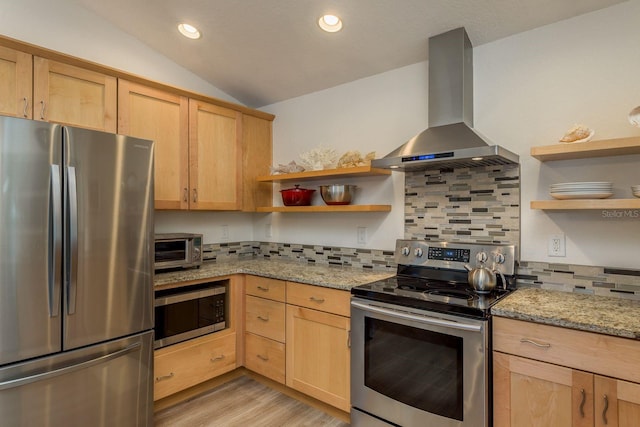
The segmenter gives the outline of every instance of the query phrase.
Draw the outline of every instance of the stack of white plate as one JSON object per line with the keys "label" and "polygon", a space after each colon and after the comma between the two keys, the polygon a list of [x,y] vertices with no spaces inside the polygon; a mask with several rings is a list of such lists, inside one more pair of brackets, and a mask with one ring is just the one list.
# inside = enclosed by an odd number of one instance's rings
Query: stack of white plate
{"label": "stack of white plate", "polygon": [[553,198],[558,199],[600,199],[609,197],[613,194],[611,182],[570,182],[568,183],[562,183],[552,184],[550,187],[550,194]]}
{"label": "stack of white plate", "polygon": [[640,185],[633,185],[632,187],[631,185],[632,192],[635,197],[639,197],[640,199]]}

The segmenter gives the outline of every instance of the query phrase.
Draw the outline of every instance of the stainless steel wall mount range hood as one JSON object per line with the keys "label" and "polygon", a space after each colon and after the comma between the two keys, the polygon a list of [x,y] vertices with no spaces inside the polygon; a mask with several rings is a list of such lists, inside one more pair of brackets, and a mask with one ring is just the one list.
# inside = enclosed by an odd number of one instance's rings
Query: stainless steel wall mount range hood
{"label": "stainless steel wall mount range hood", "polygon": [[472,47],[464,27],[429,38],[429,95],[428,104],[429,118],[428,123],[429,127],[383,158],[372,161],[372,167],[402,170],[420,170],[514,164],[519,163],[519,156],[499,146],[488,143],[486,139],[473,130],[473,70]]}

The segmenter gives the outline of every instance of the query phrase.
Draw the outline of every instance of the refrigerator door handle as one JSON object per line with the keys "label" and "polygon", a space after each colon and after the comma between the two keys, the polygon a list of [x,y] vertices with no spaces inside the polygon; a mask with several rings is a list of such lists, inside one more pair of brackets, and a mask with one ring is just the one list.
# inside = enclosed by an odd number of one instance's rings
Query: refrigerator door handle
{"label": "refrigerator door handle", "polygon": [[62,214],[60,166],[53,163],[50,167],[50,220],[48,274],[49,310],[49,317],[58,317],[60,308],[60,301],[62,241],[61,227],[62,221],[61,216]]}
{"label": "refrigerator door handle", "polygon": [[139,341],[120,350],[92,359],[76,364],[53,370],[11,380],[0,382],[0,391],[15,388],[36,382],[41,381],[80,370],[89,368],[93,366],[105,363],[111,360],[113,360],[135,351],[142,345]]}
{"label": "refrigerator door handle", "polygon": [[69,244],[69,250],[67,258],[67,314],[71,315],[75,313],[76,307],[77,278],[78,254],[78,219],[77,192],[76,171],[74,166],[67,166],[67,173],[68,192]]}

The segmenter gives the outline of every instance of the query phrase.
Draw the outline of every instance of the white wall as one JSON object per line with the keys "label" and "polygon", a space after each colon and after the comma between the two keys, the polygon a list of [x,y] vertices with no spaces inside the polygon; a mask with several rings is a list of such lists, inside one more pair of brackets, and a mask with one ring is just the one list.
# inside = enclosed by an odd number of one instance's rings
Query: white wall
{"label": "white wall", "polygon": [[43,0],[0,0],[0,34],[12,38],[138,75],[149,79],[236,103],[240,102],[147,46],[83,7],[72,0],[57,1]]}
{"label": "white wall", "polygon": [[[479,47],[474,50],[475,82],[475,126],[491,139],[520,154],[522,166],[522,260],[529,260],[604,266],[640,268],[640,210],[617,213],[632,217],[604,218],[613,212],[585,211],[545,212],[528,208],[531,200],[549,199],[548,187],[551,183],[582,181],[610,181],[614,183],[614,198],[633,198],[629,186],[640,183],[640,155],[541,163],[529,155],[531,146],[555,144],[568,128],[577,123],[588,125],[596,131],[595,139],[606,139],[640,135],[640,129],[630,126],[627,117],[631,109],[640,104],[640,25],[640,1],[635,0],[556,24],[540,28]],[[566,233],[566,258],[547,257],[547,238],[555,232]]]}
{"label": "white wall", "polygon": [[[629,185],[640,184],[640,155],[542,164],[529,156],[530,146],[554,144],[574,123],[583,123],[595,129],[597,139],[640,135],[640,130],[629,125],[626,114],[640,102],[640,25],[640,0],[632,1],[477,47],[474,51],[475,127],[494,142],[520,154],[522,165],[522,260],[638,268],[640,218],[604,219],[601,211],[546,212],[529,210],[530,200],[549,198],[546,189],[550,183],[573,181],[614,181],[615,197],[631,197]],[[309,95],[264,107],[277,117],[274,123],[274,163],[285,163],[298,159],[298,155],[321,144],[343,152],[354,148],[363,152],[375,150],[381,157],[427,126],[427,63],[421,63]],[[273,241],[308,243],[357,247],[355,226],[367,226],[370,240],[365,247],[380,249],[392,249],[395,239],[403,235],[403,177],[395,171],[393,179],[377,181],[376,189],[368,182],[362,185],[362,193],[370,203],[393,203],[390,214],[271,214],[256,220],[255,237],[260,240],[266,223],[273,223]],[[546,255],[548,234],[566,232],[567,257],[551,258]]]}
{"label": "white wall", "polygon": [[[274,163],[288,163],[292,160],[299,161],[299,155],[319,146],[334,148],[340,155],[350,150],[358,150],[363,155],[374,150],[378,157],[382,157],[426,127],[427,123],[427,63],[423,62],[294,99],[264,107],[263,109],[276,115],[274,123]],[[333,183],[357,184],[358,188],[354,204],[393,204],[392,212],[387,213],[357,213],[303,214],[277,213],[259,218],[256,222],[256,239],[272,241],[394,250],[396,238],[403,238],[404,175],[394,172],[392,177],[285,183],[281,187],[287,188],[296,184],[317,189],[319,185]],[[367,243],[363,245],[357,242],[357,227],[367,227]],[[264,224],[272,222],[273,234],[272,239],[263,239]],[[281,204],[279,192],[275,191],[275,202]],[[324,204],[317,193],[316,203]]]}

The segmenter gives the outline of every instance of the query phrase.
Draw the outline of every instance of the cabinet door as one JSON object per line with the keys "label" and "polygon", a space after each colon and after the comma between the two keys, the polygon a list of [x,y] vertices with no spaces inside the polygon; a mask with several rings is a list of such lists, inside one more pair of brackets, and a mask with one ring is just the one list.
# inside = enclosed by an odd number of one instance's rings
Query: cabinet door
{"label": "cabinet door", "polygon": [[32,118],[32,55],[12,49],[0,46],[0,114],[3,115],[27,118]]}
{"label": "cabinet door", "polygon": [[270,167],[272,163],[272,121],[244,114],[242,120],[242,124],[243,186],[242,197],[243,201],[242,206],[243,211],[255,211],[258,206],[272,206],[273,186],[271,182],[259,182],[255,179],[259,176],[270,175]]}
{"label": "cabinet door", "polygon": [[286,384],[290,387],[336,407],[344,411],[350,411],[350,350],[348,345],[350,318],[291,305],[287,305]]}
{"label": "cabinet door", "polygon": [[155,208],[176,210],[183,209],[188,209],[188,101],[185,97],[123,80],[119,80],[118,89],[118,129],[119,133],[155,141]]}
{"label": "cabinet door", "polygon": [[494,426],[499,427],[533,427],[566,426],[580,427],[593,426],[593,374],[498,352],[493,352],[494,381]]}
{"label": "cabinet door", "polygon": [[70,65],[34,56],[34,119],[65,124],[116,133],[117,98],[117,78]]}
{"label": "cabinet door", "polygon": [[594,400],[595,412],[594,414],[596,427],[630,427],[637,426],[640,421],[640,384],[595,375],[594,384]]}
{"label": "cabinet door", "polygon": [[242,184],[241,175],[241,113],[193,99],[189,99],[189,154],[190,210],[239,210],[241,206],[241,190]]}

